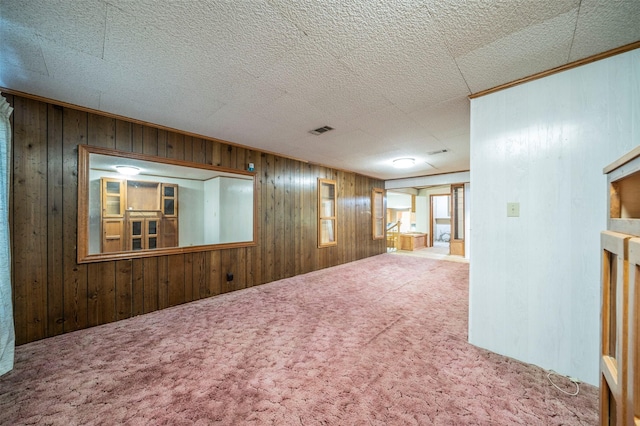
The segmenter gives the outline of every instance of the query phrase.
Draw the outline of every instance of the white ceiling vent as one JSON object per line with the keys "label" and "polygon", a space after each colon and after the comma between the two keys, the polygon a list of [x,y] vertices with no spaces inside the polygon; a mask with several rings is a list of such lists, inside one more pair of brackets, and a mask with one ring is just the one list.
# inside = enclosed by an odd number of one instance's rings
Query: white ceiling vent
{"label": "white ceiling vent", "polygon": [[450,150],[446,149],[441,149],[436,151],[428,152],[427,155],[432,156],[430,155],[435,155],[448,152]]}
{"label": "white ceiling vent", "polygon": [[315,135],[319,135],[328,131],[333,130],[333,128],[329,126],[324,126],[310,131],[310,133]]}

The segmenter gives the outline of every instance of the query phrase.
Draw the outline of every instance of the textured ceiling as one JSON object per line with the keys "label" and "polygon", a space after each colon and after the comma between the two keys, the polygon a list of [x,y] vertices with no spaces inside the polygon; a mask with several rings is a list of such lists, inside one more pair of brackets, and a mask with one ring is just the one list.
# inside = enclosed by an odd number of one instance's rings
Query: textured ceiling
{"label": "textured ceiling", "polygon": [[[640,40],[640,0],[361,0],[355,1],[333,0],[173,0],[0,0],[0,86],[73,104],[154,123],[300,159],[387,179],[469,170],[469,104],[467,95]],[[412,157],[418,160],[413,168],[400,170],[392,168],[393,158]],[[308,131],[328,124],[336,130],[317,136]],[[444,149],[449,151],[435,156],[427,153]]]}

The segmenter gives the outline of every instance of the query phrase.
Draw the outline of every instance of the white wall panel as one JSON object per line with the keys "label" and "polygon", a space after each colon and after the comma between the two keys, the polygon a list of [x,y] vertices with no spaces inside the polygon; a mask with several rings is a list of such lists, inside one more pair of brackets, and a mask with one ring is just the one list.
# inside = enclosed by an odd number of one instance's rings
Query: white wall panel
{"label": "white wall panel", "polygon": [[[575,377],[592,384],[598,384],[600,284],[599,232],[606,228],[606,181],[602,168],[640,143],[640,49],[472,100],[471,105],[471,168],[473,223],[470,232],[470,249],[474,253],[470,268],[469,341],[475,345]],[[507,202],[520,203],[520,217],[507,217]]]}

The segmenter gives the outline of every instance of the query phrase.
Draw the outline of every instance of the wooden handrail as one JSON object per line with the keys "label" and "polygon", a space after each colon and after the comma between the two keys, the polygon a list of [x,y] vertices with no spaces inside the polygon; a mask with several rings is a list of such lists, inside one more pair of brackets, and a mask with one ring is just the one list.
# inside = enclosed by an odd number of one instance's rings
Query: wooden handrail
{"label": "wooden handrail", "polygon": [[397,221],[397,222],[391,225],[387,228],[387,232],[391,231],[392,229],[397,227],[399,231],[400,224],[401,226],[401,221]]}

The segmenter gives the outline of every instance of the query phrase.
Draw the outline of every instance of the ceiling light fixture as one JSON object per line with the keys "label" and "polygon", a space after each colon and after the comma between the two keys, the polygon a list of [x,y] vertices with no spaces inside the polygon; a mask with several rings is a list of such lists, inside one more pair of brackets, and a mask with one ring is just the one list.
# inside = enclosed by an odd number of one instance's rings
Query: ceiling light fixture
{"label": "ceiling light fixture", "polygon": [[408,168],[412,167],[415,163],[415,159],[413,158],[399,158],[394,160],[393,161],[393,166],[396,168]]}
{"label": "ceiling light fixture", "polygon": [[141,169],[137,167],[133,166],[125,166],[119,165],[121,166],[115,166],[115,168],[120,174],[127,175],[136,175],[140,173]]}

